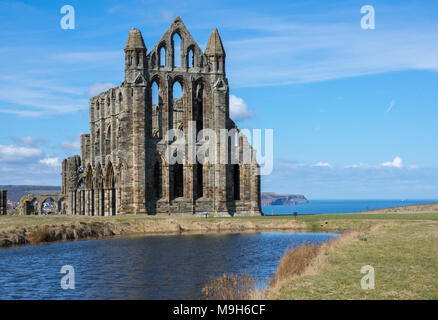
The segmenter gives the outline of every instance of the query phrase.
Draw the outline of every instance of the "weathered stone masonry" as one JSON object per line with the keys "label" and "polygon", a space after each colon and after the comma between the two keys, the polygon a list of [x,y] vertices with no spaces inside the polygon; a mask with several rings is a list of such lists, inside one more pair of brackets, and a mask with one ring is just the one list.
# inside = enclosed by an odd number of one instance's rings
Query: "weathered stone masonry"
{"label": "weathered stone masonry", "polygon": [[[216,155],[218,161],[213,164],[190,164],[186,157],[183,164],[170,165],[164,159],[164,151],[170,142],[164,140],[168,129],[182,129],[187,136],[188,121],[196,121],[196,130],[210,128],[219,135],[221,129],[238,129],[229,116],[229,89],[225,71],[225,52],[217,28],[212,31],[205,52],[200,49],[178,16],[152,50],[148,53],[140,31],[136,29],[131,29],[125,49],[125,78],[122,84],[90,99],[90,133],[82,135],[80,156],[73,156],[64,160],[62,166],[62,192],[66,200],[66,210],[67,214],[90,215],[140,214],[175,215],[193,215],[207,211],[218,216],[239,215],[260,215],[260,184],[259,167],[255,161],[244,164],[240,151],[239,164],[219,164],[220,153]],[[255,152],[241,134],[238,139],[239,150],[247,147],[254,158]],[[178,83],[182,87],[182,97],[173,99],[174,86]],[[152,86],[158,87],[158,98],[153,103]],[[180,65],[176,65],[175,54],[180,52]],[[180,38],[180,51],[175,45],[176,37]],[[235,145],[230,143],[228,150]]]}

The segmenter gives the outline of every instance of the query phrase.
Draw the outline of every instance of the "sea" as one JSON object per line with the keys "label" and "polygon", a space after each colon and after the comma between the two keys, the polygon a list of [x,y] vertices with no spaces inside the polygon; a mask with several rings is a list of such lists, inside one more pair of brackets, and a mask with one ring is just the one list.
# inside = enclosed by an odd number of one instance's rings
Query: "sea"
{"label": "sea", "polygon": [[262,210],[265,215],[290,215],[297,211],[297,215],[304,214],[323,214],[346,213],[354,213],[378,209],[419,204],[438,202],[438,199],[417,199],[401,200],[391,199],[381,200],[372,199],[368,200],[309,200],[309,202],[305,204],[300,204],[289,206],[278,205],[272,206],[262,206]]}

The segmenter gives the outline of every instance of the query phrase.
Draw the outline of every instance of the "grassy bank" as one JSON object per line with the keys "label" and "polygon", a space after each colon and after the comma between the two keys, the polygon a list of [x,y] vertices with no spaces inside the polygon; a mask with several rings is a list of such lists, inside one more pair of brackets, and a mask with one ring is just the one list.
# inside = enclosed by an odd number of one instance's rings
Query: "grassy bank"
{"label": "grassy bank", "polygon": [[[300,274],[295,273],[282,278],[279,282],[274,284],[269,291],[265,292],[265,297],[269,299],[438,299],[438,213],[412,213],[393,216],[382,214],[376,219],[368,220],[370,216],[360,215],[351,221],[357,221],[363,217],[371,224],[368,230],[364,228],[360,231],[348,232],[340,239],[322,246],[318,254]],[[363,290],[360,284],[361,278],[365,275],[360,273],[361,267],[369,264],[375,269],[375,290]]]}
{"label": "grassy bank", "polygon": [[438,212],[426,212],[380,213],[372,212],[372,213],[304,215],[297,218],[285,216],[211,218],[194,218],[158,217],[142,215],[129,215],[105,217],[72,216],[60,215],[36,216],[0,216],[0,247],[54,241],[88,239],[139,233],[146,234],[196,232],[253,232],[271,230],[308,231],[312,232],[323,231],[335,231],[335,232],[368,230],[374,225],[385,222],[394,221],[404,222],[417,221],[438,221]]}
{"label": "grassy bank", "polygon": [[305,222],[287,218],[257,218],[253,219],[237,218],[179,218],[157,217],[142,215],[131,215],[104,217],[66,216],[0,216],[0,247],[7,247],[16,245],[35,244],[47,242],[86,239],[92,239],[123,235],[138,234],[190,233],[229,232],[256,232],[266,230],[288,230],[293,231],[306,230],[307,226]]}

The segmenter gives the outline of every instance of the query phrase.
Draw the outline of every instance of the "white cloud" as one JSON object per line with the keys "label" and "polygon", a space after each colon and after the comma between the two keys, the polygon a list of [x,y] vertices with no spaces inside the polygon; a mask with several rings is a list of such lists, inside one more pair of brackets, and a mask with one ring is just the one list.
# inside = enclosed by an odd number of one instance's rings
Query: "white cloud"
{"label": "white cloud", "polygon": [[111,83],[95,83],[89,87],[86,94],[90,97],[93,97],[111,88],[115,87],[115,85]]}
{"label": "white cloud", "polygon": [[230,107],[230,117],[234,120],[243,120],[252,118],[256,115],[250,110],[249,110],[247,105],[243,99],[238,97],[231,94],[230,95],[230,101],[229,99]]}
{"label": "white cloud", "polygon": [[319,162],[311,166],[314,167],[327,167],[331,168],[332,166],[327,162]]}
{"label": "white cloud", "polygon": [[61,166],[61,165],[60,161],[58,157],[49,157],[39,160],[39,163],[46,165],[46,166],[51,167],[57,169]]}
{"label": "white cloud", "polygon": [[69,140],[71,141],[64,141],[60,143],[60,147],[66,150],[73,151],[80,150],[80,136],[76,137],[69,137]]}
{"label": "white cloud", "polygon": [[29,136],[24,136],[18,139],[23,143],[28,144],[32,144],[37,142],[37,139],[33,137]]}
{"label": "white cloud", "polygon": [[80,141],[78,140],[72,143],[64,141],[60,144],[63,149],[70,150],[79,150],[80,148]]}
{"label": "white cloud", "polygon": [[[403,168],[403,159],[400,157],[396,156],[392,161],[383,162],[378,165],[371,165],[364,163],[355,164],[350,166],[345,167],[348,168],[399,168]],[[411,164],[410,168],[419,168],[416,166]]]}
{"label": "white cloud", "polygon": [[369,168],[373,167],[368,164],[362,163],[358,163],[360,164],[356,164],[349,166],[346,167],[348,168]]}
{"label": "white cloud", "polygon": [[13,145],[0,145],[0,162],[16,162],[20,161],[39,156],[43,153],[42,152],[39,148],[26,147]]}
{"label": "white cloud", "polygon": [[[320,21],[312,15],[306,18],[260,15],[232,16],[232,12],[224,12],[229,15],[223,28],[250,29],[260,36],[243,37],[224,43],[227,53],[231,58],[229,72],[230,83],[234,87],[250,87],[284,85],[307,83],[405,70],[438,70],[438,62],[432,53],[438,51],[437,32],[438,26],[436,22],[427,20],[416,23],[414,28],[398,23],[401,19],[377,32],[368,32],[361,29],[355,21],[351,23],[351,12],[344,16],[346,22],[338,22],[343,17],[337,12],[327,12],[328,21]],[[386,15],[387,20],[393,18]]]}
{"label": "white cloud", "polygon": [[121,9],[121,6],[116,6],[109,8],[108,11],[109,14],[113,14],[117,12]]}
{"label": "white cloud", "polygon": [[403,168],[403,162],[402,158],[401,158],[397,156],[397,157],[394,158],[393,161],[385,162],[380,164],[381,167],[390,167],[399,168]]}
{"label": "white cloud", "polygon": [[392,100],[389,107],[388,108],[385,113],[389,113],[392,109],[395,103],[395,102],[396,101]]}
{"label": "white cloud", "polygon": [[15,115],[23,117],[40,117],[42,114],[42,112],[33,111],[23,110],[2,109],[1,109],[0,108],[0,113],[14,114]]}
{"label": "white cloud", "polygon": [[[386,167],[363,165],[363,169],[353,169],[349,167],[339,167],[333,166],[330,170],[308,165],[296,165],[296,162],[288,159],[276,159],[274,169],[271,175],[262,178],[262,189],[285,193],[301,193],[312,199],[326,199],[330,198],[337,199],[416,199],[426,198],[435,199],[438,185],[438,167],[412,169],[406,165],[401,168]],[[393,164],[400,164],[396,161],[392,161]]]}
{"label": "white cloud", "polygon": [[174,13],[171,11],[167,10],[164,10],[161,12],[161,16],[164,21],[169,22],[167,21],[172,21],[175,17]]}
{"label": "white cloud", "polygon": [[[0,109],[0,113],[6,113],[24,117],[38,117],[47,114],[58,114],[68,112],[74,112],[83,109],[88,106],[88,102],[83,96],[83,91],[73,87],[61,85],[54,80],[42,80],[35,76],[36,70],[17,75],[9,73],[0,75],[0,101],[9,107]],[[55,76],[59,77],[59,73]]]}
{"label": "white cloud", "polygon": [[42,145],[47,143],[47,139],[43,138],[39,138],[30,136],[23,136],[21,137],[12,137],[12,139],[14,143],[12,144],[19,146],[33,147],[36,148],[40,147]]}
{"label": "white cloud", "polygon": [[60,61],[63,63],[68,63],[72,64],[79,63],[96,62],[100,64],[104,63],[105,64],[109,64],[118,60],[123,57],[123,51],[100,51],[92,52],[86,51],[84,52],[80,52],[64,53],[55,55],[50,58],[56,61]]}

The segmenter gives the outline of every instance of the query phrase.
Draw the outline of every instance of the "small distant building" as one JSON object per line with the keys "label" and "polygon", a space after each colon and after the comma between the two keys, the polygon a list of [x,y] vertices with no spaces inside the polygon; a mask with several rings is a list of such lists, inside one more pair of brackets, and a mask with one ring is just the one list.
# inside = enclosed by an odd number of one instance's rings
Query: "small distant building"
{"label": "small distant building", "polygon": [[7,190],[0,190],[0,215],[6,215],[7,213]]}

